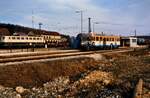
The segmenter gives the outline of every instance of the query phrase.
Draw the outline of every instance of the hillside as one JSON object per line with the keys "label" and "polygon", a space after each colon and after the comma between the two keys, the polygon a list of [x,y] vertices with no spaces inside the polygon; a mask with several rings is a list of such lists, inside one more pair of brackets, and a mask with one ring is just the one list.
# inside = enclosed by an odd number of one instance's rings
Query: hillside
{"label": "hillside", "polygon": [[39,35],[43,34],[50,35],[59,35],[59,33],[54,31],[48,31],[44,30],[34,29],[29,27],[19,26],[21,25],[8,24],[0,23],[0,35],[13,35],[13,33],[17,33],[19,35],[30,35],[28,34],[33,35]]}

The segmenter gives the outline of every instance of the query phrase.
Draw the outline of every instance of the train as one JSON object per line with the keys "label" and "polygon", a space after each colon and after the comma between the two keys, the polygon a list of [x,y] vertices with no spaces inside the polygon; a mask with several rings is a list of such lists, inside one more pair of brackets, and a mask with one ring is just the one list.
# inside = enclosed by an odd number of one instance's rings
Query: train
{"label": "train", "polygon": [[105,35],[102,31],[102,33],[97,34],[93,32],[85,33],[79,33],[76,37],[72,37],[65,35],[58,33],[60,32],[49,31],[37,29],[30,28],[26,27],[16,26],[8,24],[0,24],[0,48],[27,48],[46,47],[44,48],[52,47],[56,48],[59,47],[66,48],[70,48],[70,49],[74,48],[82,50],[86,50],[105,49],[110,49],[119,48],[120,46],[124,46],[135,47],[137,44],[137,38],[131,37],[126,37],[110,35]]}
{"label": "train", "polygon": [[[62,35],[50,35],[46,34],[38,35],[14,35],[0,36],[0,47],[3,48],[34,48],[39,47],[39,48],[44,47],[46,48],[51,47],[58,48],[56,47],[69,48],[74,48],[82,50],[88,50],[105,49],[115,49],[120,47],[121,46],[136,47],[137,45],[137,38],[133,37],[126,37],[110,35],[103,35],[99,34],[85,33],[86,34],[80,33],[82,34],[79,34],[75,37],[74,37],[72,41],[71,37]],[[72,47],[73,46],[75,47]]]}
{"label": "train", "polygon": [[117,48],[119,47],[121,43],[120,44],[121,38],[120,36],[115,36],[111,35],[113,36],[108,35],[94,34],[90,33],[88,34],[80,34],[77,36],[78,44],[77,46],[81,48],[80,49],[88,50],[101,49],[112,49]]}
{"label": "train", "polygon": [[32,28],[20,26],[19,25],[5,24],[1,24],[0,22],[0,48],[26,48],[26,47],[28,48],[33,47],[31,48],[36,47],[46,47],[44,48],[51,47],[68,47],[69,43],[68,38],[69,40],[69,36],[60,34],[59,32],[53,31],[47,31],[45,30]]}
{"label": "train", "polygon": [[46,47],[44,48],[51,47],[67,47],[68,44],[67,39],[67,38],[60,36],[49,35],[33,36],[17,36],[11,35],[13,36],[0,36],[0,46],[6,48],[11,48],[9,47],[17,48],[32,47]]}

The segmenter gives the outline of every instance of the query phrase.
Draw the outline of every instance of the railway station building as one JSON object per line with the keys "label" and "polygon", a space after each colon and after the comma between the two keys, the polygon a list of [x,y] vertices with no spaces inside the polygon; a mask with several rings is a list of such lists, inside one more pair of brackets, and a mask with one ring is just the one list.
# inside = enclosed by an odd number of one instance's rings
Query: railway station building
{"label": "railway station building", "polygon": [[137,43],[137,38],[135,37],[122,37],[121,40],[121,46],[124,47],[137,47],[138,46]]}

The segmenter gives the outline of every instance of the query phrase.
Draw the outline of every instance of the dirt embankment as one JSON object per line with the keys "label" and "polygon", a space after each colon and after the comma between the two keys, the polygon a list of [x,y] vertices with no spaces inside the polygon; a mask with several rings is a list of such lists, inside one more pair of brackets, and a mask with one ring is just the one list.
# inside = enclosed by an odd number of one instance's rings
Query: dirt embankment
{"label": "dirt embankment", "polygon": [[6,86],[10,87],[14,87],[20,85],[24,86],[25,87],[41,86],[45,82],[53,80],[55,78],[62,76],[68,76],[72,77],[77,75],[88,70],[90,68],[94,68],[98,63],[99,62],[95,62],[94,59],[84,58],[81,58],[74,60],[75,59],[67,60],[52,61],[46,62],[33,63],[23,64],[14,65],[4,66],[0,67],[0,84]]}
{"label": "dirt embankment", "polygon": [[[31,97],[42,97],[46,98],[53,97],[61,98],[65,97],[69,97],[92,98],[104,98],[108,97],[113,98],[111,97],[118,98],[131,98],[133,94],[133,91],[138,80],[142,78],[144,81],[145,92],[150,92],[150,85],[149,87],[150,80],[150,54],[149,50],[137,50],[133,52],[126,53],[110,54],[102,56],[96,54],[88,57],[75,59],[70,59],[55,61],[51,61],[35,63],[31,63],[18,65],[12,65],[0,67],[0,85],[16,88],[14,87],[18,86],[22,86],[29,89],[25,90],[28,92],[18,95],[26,98]],[[0,93],[3,92],[2,97],[8,95],[17,96],[18,93],[14,89],[10,88],[6,88],[0,91]]]}
{"label": "dirt embankment", "polygon": [[141,50],[136,50],[132,52],[125,53],[113,55],[106,55],[106,58],[111,60],[113,66],[109,67],[105,67],[103,71],[107,71],[112,72],[114,77],[116,78],[115,81],[115,85],[119,85],[117,86],[122,87],[123,90],[129,92],[127,93],[132,95],[128,97],[132,97],[135,86],[139,80],[139,79],[143,79],[144,81],[144,87],[143,92],[148,93],[150,98],[150,49],[143,49]]}

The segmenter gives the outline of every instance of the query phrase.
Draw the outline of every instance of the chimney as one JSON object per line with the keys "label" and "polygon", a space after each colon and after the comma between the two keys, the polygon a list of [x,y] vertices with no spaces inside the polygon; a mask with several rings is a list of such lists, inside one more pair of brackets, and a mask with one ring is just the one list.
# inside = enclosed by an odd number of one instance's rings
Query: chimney
{"label": "chimney", "polygon": [[89,22],[89,28],[88,33],[91,33],[91,18],[88,18]]}

